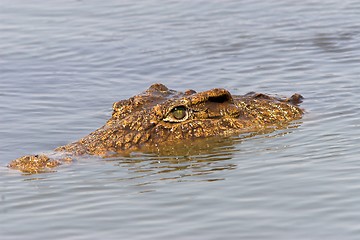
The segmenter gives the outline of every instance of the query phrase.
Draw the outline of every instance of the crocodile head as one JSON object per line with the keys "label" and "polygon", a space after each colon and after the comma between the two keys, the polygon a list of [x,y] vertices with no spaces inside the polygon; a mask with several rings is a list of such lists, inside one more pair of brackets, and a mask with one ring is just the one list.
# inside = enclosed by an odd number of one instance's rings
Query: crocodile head
{"label": "crocodile head", "polygon": [[[219,137],[251,132],[261,132],[267,129],[286,128],[291,121],[301,118],[303,111],[297,106],[301,101],[301,95],[295,94],[289,98],[278,98],[259,93],[251,93],[241,96],[231,95],[227,90],[218,88],[198,93],[193,90],[182,92],[171,90],[161,84],[154,84],[144,92],[131,98],[114,103],[112,116],[105,125],[76,142],[56,148],[54,153],[48,156],[44,155],[28,155],[14,160],[7,166],[28,173],[38,173],[46,171],[65,162],[71,162],[75,155],[85,154],[105,156],[126,153],[133,151],[159,151],[165,147],[177,145],[180,149],[196,140],[204,138],[209,142],[210,137],[220,136]],[[171,154],[175,148],[170,150]]]}
{"label": "crocodile head", "polygon": [[182,92],[171,90],[161,84],[154,84],[144,92],[129,99],[120,101],[113,104],[113,114],[104,126],[78,141],[56,149],[60,151],[73,152],[77,154],[84,154],[105,155],[110,152],[117,152],[137,150],[143,148],[150,149],[157,146],[173,144],[194,139],[218,136],[226,136],[263,130],[267,128],[285,127],[290,121],[301,118],[303,111],[295,105],[300,101],[301,97],[298,93],[287,99],[280,99],[263,94],[251,93],[241,96],[232,96],[227,90],[218,88],[198,93],[193,90]]}

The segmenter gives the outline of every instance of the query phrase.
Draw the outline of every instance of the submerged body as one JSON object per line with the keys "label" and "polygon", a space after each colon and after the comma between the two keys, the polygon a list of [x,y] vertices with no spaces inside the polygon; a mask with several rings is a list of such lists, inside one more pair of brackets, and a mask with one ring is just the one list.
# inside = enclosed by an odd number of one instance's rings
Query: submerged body
{"label": "submerged body", "polygon": [[34,173],[45,171],[60,164],[65,161],[71,161],[72,157],[86,154],[90,155],[107,156],[116,153],[128,153],[135,150],[146,151],[151,151],[159,146],[199,138],[204,138],[218,136],[227,136],[250,132],[255,132],[270,128],[284,128],[291,121],[301,118],[303,111],[297,106],[301,101],[302,97],[298,93],[287,99],[282,99],[259,93],[251,93],[241,96],[231,95],[227,90],[219,88],[197,93],[193,89],[182,92],[171,90],[161,84],[154,84],[146,91],[127,100],[123,100],[113,104],[113,112],[112,116],[105,125],[80,140],[67,145],[56,148],[54,156],[50,157],[45,155],[28,155],[12,161],[8,166],[25,172]]}

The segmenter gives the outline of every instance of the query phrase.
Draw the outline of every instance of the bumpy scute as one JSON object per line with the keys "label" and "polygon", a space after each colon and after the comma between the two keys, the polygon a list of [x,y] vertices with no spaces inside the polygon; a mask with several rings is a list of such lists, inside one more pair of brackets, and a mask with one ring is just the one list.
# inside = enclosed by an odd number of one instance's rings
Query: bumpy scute
{"label": "bumpy scute", "polygon": [[50,159],[48,156],[44,155],[27,155],[29,156],[24,156],[17,159],[13,161],[9,164],[9,167],[12,168],[17,169],[23,172],[32,174],[35,173],[45,172],[50,170],[55,167],[61,164],[62,163],[58,160]]}

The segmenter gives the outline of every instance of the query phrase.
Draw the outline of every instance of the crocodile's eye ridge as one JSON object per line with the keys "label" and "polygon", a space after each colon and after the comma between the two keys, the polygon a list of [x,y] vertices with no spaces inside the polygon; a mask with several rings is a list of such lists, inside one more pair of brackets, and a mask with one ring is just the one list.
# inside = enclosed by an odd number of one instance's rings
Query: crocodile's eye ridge
{"label": "crocodile's eye ridge", "polygon": [[169,122],[181,122],[187,120],[189,116],[189,109],[184,106],[177,106],[173,108],[172,108],[168,114],[163,120]]}

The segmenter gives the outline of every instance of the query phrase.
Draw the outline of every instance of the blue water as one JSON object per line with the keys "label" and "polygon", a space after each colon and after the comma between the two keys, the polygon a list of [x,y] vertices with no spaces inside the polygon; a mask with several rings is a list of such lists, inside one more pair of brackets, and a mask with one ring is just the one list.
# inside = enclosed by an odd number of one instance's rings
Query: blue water
{"label": "blue water", "polygon": [[[15,239],[291,239],[359,239],[360,233],[360,145],[359,68],[360,50],[360,4],[355,0],[333,1],[238,1],[232,0],[186,1],[105,1],[65,0],[43,1],[0,0],[0,235],[2,240]],[[114,160],[84,159],[58,167],[54,173],[27,175],[5,168],[8,162],[22,155],[50,151],[56,147],[78,139],[103,125],[110,116],[112,103],[139,93],[155,82],[160,82],[175,90],[195,89],[199,91],[222,86],[234,94],[243,94],[251,91],[287,95],[297,92],[305,97],[302,107],[307,111],[299,127],[251,137],[228,140],[208,152],[175,158],[137,153],[129,157],[120,157]]]}

